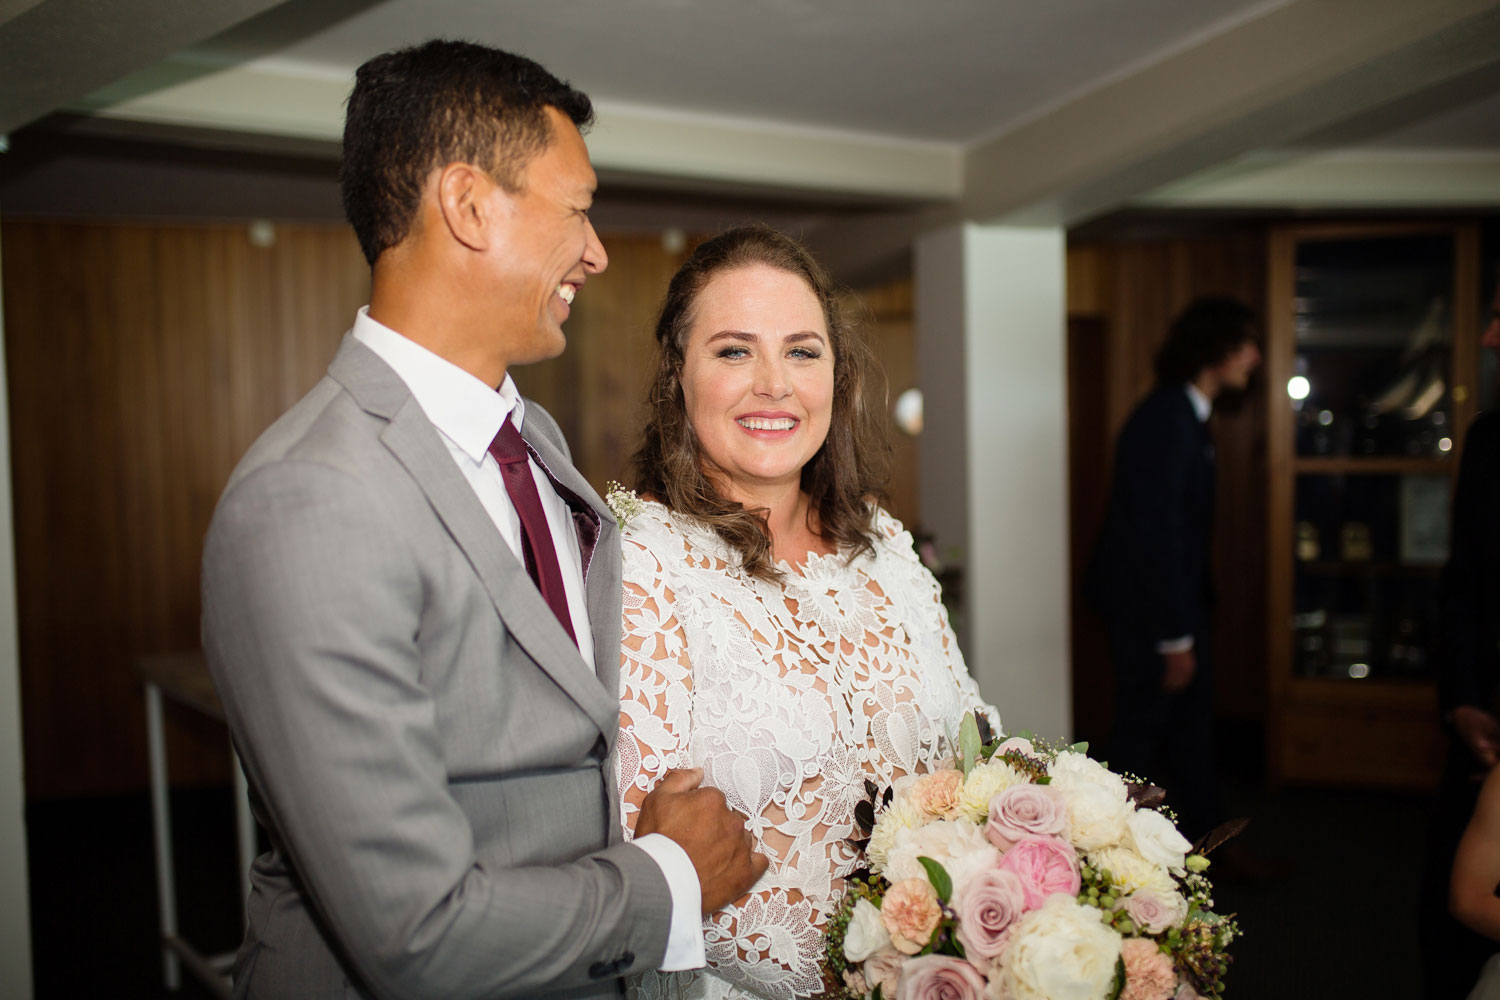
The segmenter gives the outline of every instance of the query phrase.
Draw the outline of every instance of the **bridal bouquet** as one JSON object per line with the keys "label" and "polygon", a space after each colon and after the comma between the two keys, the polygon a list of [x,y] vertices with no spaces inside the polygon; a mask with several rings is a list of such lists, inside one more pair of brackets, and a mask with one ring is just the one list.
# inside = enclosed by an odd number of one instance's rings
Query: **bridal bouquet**
{"label": "bridal bouquet", "polygon": [[[1162,790],[1128,780],[1085,755],[1086,745],[1058,748],[1022,737],[991,741],[972,714],[964,720],[955,768],[901,779],[882,795],[867,781],[872,798],[858,810],[868,867],[849,878],[847,896],[826,929],[826,965],[834,996],[891,1000],[1183,1000],[1221,997],[1229,942],[1239,933],[1234,921],[1213,913],[1204,853],[1197,853],[1159,806]],[[1210,840],[1228,839],[1223,827]]]}

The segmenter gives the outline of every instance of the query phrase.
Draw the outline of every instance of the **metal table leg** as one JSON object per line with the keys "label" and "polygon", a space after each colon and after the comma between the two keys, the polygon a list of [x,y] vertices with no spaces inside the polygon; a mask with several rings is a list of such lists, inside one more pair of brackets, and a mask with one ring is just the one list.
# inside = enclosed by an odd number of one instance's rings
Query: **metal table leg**
{"label": "metal table leg", "polygon": [[180,986],[180,963],[177,954],[164,943],[177,937],[177,923],[165,746],[160,686],[148,682],[145,687],[146,699],[148,748],[150,769],[153,836],[156,860],[160,928],[163,945],[163,975],[167,989],[176,991]]}

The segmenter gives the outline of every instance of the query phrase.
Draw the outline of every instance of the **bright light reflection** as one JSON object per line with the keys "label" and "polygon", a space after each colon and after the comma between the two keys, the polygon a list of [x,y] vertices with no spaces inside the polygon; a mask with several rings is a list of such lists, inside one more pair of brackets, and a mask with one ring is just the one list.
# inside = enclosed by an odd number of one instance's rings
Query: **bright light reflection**
{"label": "bright light reflection", "polygon": [[1440,451],[1445,453],[1450,451],[1453,443],[1451,438],[1447,437],[1443,437],[1437,442],[1437,446]]}
{"label": "bright light reflection", "polygon": [[1294,400],[1302,400],[1308,397],[1310,390],[1310,382],[1305,376],[1297,375],[1289,379],[1287,385],[1287,392],[1289,397]]}
{"label": "bright light reflection", "polygon": [[1348,671],[1349,677],[1355,679],[1362,679],[1368,677],[1370,672],[1370,668],[1367,663],[1357,662],[1350,665]]}
{"label": "bright light reflection", "polygon": [[1334,418],[1331,411],[1326,409],[1319,412],[1317,418],[1319,424],[1323,426],[1328,426],[1332,424]]}

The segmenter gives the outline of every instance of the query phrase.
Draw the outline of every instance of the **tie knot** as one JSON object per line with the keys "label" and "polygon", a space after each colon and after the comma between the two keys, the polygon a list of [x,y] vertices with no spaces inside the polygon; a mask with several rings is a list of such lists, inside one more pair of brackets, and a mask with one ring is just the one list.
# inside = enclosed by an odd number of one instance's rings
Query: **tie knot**
{"label": "tie knot", "polygon": [[512,420],[507,417],[492,441],[488,450],[498,463],[504,465],[525,462],[528,457],[526,445]]}

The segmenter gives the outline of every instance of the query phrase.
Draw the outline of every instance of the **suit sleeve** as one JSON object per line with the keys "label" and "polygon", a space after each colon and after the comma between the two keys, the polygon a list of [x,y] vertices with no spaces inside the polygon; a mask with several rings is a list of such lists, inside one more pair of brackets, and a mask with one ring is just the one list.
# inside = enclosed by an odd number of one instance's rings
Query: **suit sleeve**
{"label": "suit sleeve", "polygon": [[[418,638],[427,586],[383,495],[348,473],[319,464],[282,462],[262,467],[230,488],[220,506],[206,543],[203,582],[205,650],[248,776],[326,936],[363,989],[378,998],[523,996],[652,969],[664,953],[671,903],[661,870],[641,849],[622,844],[552,867],[506,867],[504,859],[479,855],[468,818],[449,790],[433,698],[423,683]],[[545,816],[522,816],[508,822],[545,823]]]}
{"label": "suit sleeve", "polygon": [[1192,635],[1195,627],[1191,611],[1195,604],[1194,589],[1201,584],[1186,568],[1186,508],[1189,477],[1197,443],[1189,432],[1194,429],[1157,409],[1143,413],[1122,432],[1116,459],[1115,483],[1124,516],[1129,561],[1135,566],[1132,575],[1139,590],[1139,606],[1149,610],[1146,624],[1156,642]]}
{"label": "suit sleeve", "polygon": [[1490,688],[1494,678],[1481,677],[1481,645],[1486,635],[1483,598],[1486,575],[1497,573],[1496,567],[1484,565],[1485,548],[1480,542],[1495,511],[1487,508],[1485,484],[1495,475],[1491,467],[1496,460],[1497,426],[1493,419],[1482,418],[1470,428],[1453,500],[1449,558],[1443,573],[1441,610],[1443,653],[1438,662],[1438,683],[1441,709],[1445,712],[1464,704],[1490,710]]}

